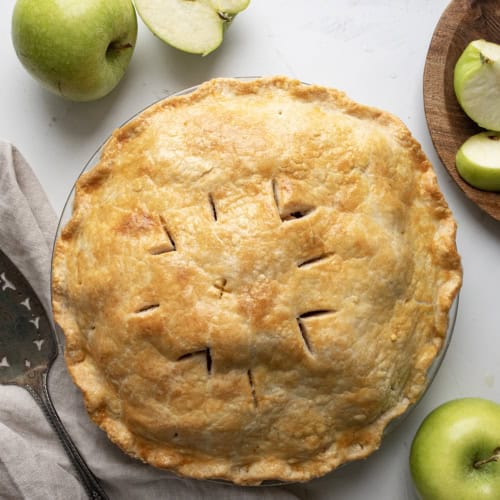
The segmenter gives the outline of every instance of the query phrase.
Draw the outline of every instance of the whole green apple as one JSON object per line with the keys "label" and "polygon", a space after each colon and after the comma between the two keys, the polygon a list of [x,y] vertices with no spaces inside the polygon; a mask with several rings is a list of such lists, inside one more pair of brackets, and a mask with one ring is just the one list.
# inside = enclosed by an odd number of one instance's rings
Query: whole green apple
{"label": "whole green apple", "polygon": [[410,466],[412,477],[418,492],[424,500],[500,500],[500,404],[482,398],[464,398],[450,401],[433,410],[423,421],[414,438],[410,454]]}
{"label": "whole green apple", "polygon": [[131,58],[135,45],[137,33],[137,19],[134,7],[130,0],[18,0],[13,11],[12,24],[12,41],[17,54],[24,67],[42,86],[56,94],[75,101],[89,101],[103,97],[111,91],[122,78]]}

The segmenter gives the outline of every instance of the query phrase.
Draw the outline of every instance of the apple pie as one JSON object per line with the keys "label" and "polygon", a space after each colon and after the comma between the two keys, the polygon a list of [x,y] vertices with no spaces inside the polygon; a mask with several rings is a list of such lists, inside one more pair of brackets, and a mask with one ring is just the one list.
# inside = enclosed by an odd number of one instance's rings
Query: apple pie
{"label": "apple pie", "polygon": [[170,97],[151,106],[113,133],[103,148],[99,162],[77,180],[72,216],[56,241],[53,264],[53,307],[55,318],[65,334],[65,358],[74,383],[81,389],[89,415],[123,451],[147,463],[193,478],[216,478],[252,486],[266,480],[305,481],[326,473],[347,462],[366,457],[379,447],[386,426],[417,400],[426,387],[428,370],[445,341],[450,309],[461,285],[462,271],[456,247],[456,224],[437,184],[435,173],[418,143],[399,119],[385,112],[353,102],[341,92],[280,76],[251,80],[213,79],[187,94]]}

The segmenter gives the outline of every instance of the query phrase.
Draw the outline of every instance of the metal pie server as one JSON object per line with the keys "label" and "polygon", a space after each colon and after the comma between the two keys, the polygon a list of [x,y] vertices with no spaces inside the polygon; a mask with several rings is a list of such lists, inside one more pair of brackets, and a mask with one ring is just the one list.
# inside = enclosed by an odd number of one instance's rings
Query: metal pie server
{"label": "metal pie server", "polygon": [[105,492],[79,452],[63,425],[53,405],[48,390],[47,381],[49,370],[58,353],[57,342],[54,330],[40,301],[30,284],[7,256],[0,249],[0,383],[20,386],[26,389],[39,405],[54,430],[78,474],[87,493],[91,499],[109,499]]}

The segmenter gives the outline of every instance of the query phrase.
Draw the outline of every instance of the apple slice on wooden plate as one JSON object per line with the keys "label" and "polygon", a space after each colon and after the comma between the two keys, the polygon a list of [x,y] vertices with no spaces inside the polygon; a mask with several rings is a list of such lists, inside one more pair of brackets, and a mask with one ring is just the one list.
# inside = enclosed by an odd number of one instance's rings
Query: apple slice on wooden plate
{"label": "apple slice on wooden plate", "polygon": [[458,171],[464,180],[476,188],[491,191],[500,191],[500,132],[485,131],[474,135],[465,141],[458,151],[456,158],[456,164]]}
{"label": "apple slice on wooden plate", "polygon": [[159,38],[166,43],[182,51],[197,54],[206,55],[218,48],[223,40],[224,32],[231,23],[236,15],[247,7],[250,0],[135,0],[135,5],[138,13],[148,28]]}
{"label": "apple slice on wooden plate", "polygon": [[468,116],[480,126],[488,130],[500,131],[500,45],[480,39],[471,42],[466,48],[456,63],[454,74],[454,86],[457,98],[462,108]]}

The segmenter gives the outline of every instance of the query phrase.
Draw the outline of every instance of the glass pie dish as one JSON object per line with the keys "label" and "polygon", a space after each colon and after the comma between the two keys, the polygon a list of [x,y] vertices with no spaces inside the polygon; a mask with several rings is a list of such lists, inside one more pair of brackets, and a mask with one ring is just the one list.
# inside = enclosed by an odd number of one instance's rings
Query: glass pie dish
{"label": "glass pie dish", "polygon": [[[56,243],[53,284],[56,321],[65,323],[70,339],[67,358],[93,418],[123,450],[154,465],[190,477],[252,485],[304,481],[366,456],[379,447],[381,439],[406,417],[432,383],[450,343],[458,308],[459,264],[455,254],[453,224],[433,182],[429,164],[398,120],[375,110],[353,104],[343,94],[279,77],[264,79],[221,79],[184,90],[143,110],[120,127],[91,157],[77,183],[82,193],[77,205],[94,214],[94,224],[108,228],[97,232],[74,213],[75,187],[71,192],[61,216]],[[414,298],[402,289],[408,267],[420,272],[405,244],[406,232],[427,231],[396,220],[397,236],[391,241],[384,225],[405,207],[398,202],[387,212],[383,203],[369,217],[356,212],[381,184],[385,203],[395,201],[385,190],[392,177],[359,170],[367,150],[379,152],[388,162],[417,162],[415,196],[439,201],[435,213],[439,213],[440,237],[432,236],[433,262],[449,258],[451,286],[442,290],[451,302],[439,324],[448,326],[431,342],[417,338],[421,319],[429,324],[420,336],[434,331],[433,305],[425,303],[419,284]],[[335,187],[347,176],[345,199],[339,194],[341,213],[316,201],[326,193],[320,183],[312,194],[304,191],[304,175],[287,156],[281,171],[268,168],[288,153],[267,160],[271,144],[302,154],[305,142],[313,141],[311,172],[322,160],[318,152],[316,121],[320,104],[324,115],[351,131],[367,127],[359,137],[345,139],[358,164],[337,174]],[[81,314],[76,306],[68,317],[65,304],[93,305],[95,290],[114,285],[126,268],[135,281],[148,261],[152,267],[145,285],[130,291],[123,325],[117,327],[114,310],[96,320],[108,306],[106,297],[94,312]],[[128,148],[141,158],[124,163],[124,175],[137,165],[149,188],[128,177],[116,192],[103,190],[98,211],[92,203],[93,190],[114,170],[107,167]],[[318,395],[324,382],[334,384],[342,397],[331,407],[346,415],[339,428],[349,428],[334,445],[328,430],[328,393]],[[399,386],[412,377],[404,357],[392,366],[389,360],[422,341],[423,348],[407,356],[418,372],[407,396]],[[263,180],[217,167],[229,155],[232,161],[263,169]],[[381,300],[389,300],[387,328],[377,325],[377,316],[366,318],[366,311]],[[118,261],[140,246],[146,257],[121,263],[115,278],[109,273],[114,264],[109,254],[118,251]],[[163,415],[163,399],[187,406],[170,419],[153,417],[144,407]],[[261,110],[253,100],[268,108],[265,134],[245,117]],[[130,342],[135,357],[122,366],[112,365],[121,356],[119,344]],[[348,287],[334,305],[326,291],[336,284],[329,276],[333,268],[340,287]],[[157,118],[180,133],[147,135]],[[381,262],[393,275],[366,280],[373,263]],[[168,185],[151,177],[166,154]],[[176,144],[168,148],[128,143],[139,137],[149,145],[160,138]],[[397,137],[404,136],[402,153],[387,135],[384,127],[393,128]],[[280,134],[289,126],[290,141],[265,143],[273,133]],[[234,458],[227,446],[241,435],[241,456]],[[193,169],[203,168],[199,176],[187,167],[174,171],[179,154]],[[322,459],[332,447],[339,456],[333,466]],[[120,246],[106,247],[108,236],[116,231]],[[366,341],[358,341],[355,324],[370,333]],[[256,241],[250,234],[261,220],[266,224]],[[184,133],[191,127],[201,127],[208,137]],[[249,188],[244,203],[230,191]],[[298,276],[311,288],[311,297],[303,294]],[[94,248],[88,265],[80,262],[89,247]],[[65,272],[74,269],[74,286],[66,283]],[[174,184],[177,191],[171,201],[162,201]],[[85,233],[91,234],[92,241],[71,243]],[[282,448],[276,454],[271,443],[276,434]],[[177,110],[185,105],[188,113],[176,122]],[[396,409],[379,410],[393,397]],[[222,305],[231,313],[218,323]],[[114,371],[104,383],[101,376],[111,366]],[[329,321],[336,325],[330,346]],[[196,450],[196,440],[205,440],[203,451]],[[404,315],[405,308],[417,313],[411,320]],[[133,210],[120,205],[133,198]],[[281,247],[293,245],[291,258]],[[328,117],[333,102],[340,110]],[[167,123],[162,121],[164,108],[170,113]],[[256,167],[253,153],[264,158]],[[161,299],[157,290],[169,283]],[[211,185],[197,189],[199,179]],[[271,268],[280,278],[267,278]],[[140,374],[129,372],[139,362]],[[165,209],[158,217],[158,199]],[[366,287],[375,289],[363,300]],[[199,99],[204,116],[197,116]],[[429,239],[415,249],[428,248]],[[239,431],[239,418],[247,419]],[[240,129],[234,134],[232,119]],[[184,318],[173,324],[176,314]],[[155,162],[145,165],[156,153]],[[327,192],[326,205],[333,199]],[[292,116],[304,112],[304,119]],[[247,141],[251,149],[241,150]]]}

